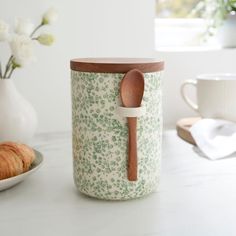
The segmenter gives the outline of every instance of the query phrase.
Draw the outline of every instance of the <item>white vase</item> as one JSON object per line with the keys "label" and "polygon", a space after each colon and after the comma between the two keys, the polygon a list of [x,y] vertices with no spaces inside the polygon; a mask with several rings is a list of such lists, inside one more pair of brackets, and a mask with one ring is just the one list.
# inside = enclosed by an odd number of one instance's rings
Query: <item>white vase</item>
{"label": "white vase", "polygon": [[37,118],[36,113],[34,109],[30,103],[18,92],[12,80],[10,79],[0,79],[0,141],[12,141],[26,143],[26,144],[30,142],[35,132],[37,125]]}
{"label": "white vase", "polygon": [[236,47],[236,14],[233,12],[229,14],[227,18],[220,27],[217,32],[216,36],[220,44],[223,48],[232,48]]}

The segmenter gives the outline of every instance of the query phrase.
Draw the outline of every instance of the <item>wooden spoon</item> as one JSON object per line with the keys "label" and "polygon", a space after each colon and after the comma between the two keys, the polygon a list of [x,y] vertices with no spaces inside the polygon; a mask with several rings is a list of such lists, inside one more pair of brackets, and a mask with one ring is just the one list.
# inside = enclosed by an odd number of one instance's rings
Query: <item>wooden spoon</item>
{"label": "wooden spoon", "polygon": [[[120,88],[121,101],[122,101],[124,107],[140,107],[141,105],[142,100],[144,91],[144,77],[141,71],[137,70],[138,69],[133,69],[128,72],[121,81]],[[137,131],[136,133],[137,127],[137,118],[135,117],[127,117],[129,133],[128,150],[129,150],[128,155],[128,180],[132,181],[136,181],[137,179]]]}

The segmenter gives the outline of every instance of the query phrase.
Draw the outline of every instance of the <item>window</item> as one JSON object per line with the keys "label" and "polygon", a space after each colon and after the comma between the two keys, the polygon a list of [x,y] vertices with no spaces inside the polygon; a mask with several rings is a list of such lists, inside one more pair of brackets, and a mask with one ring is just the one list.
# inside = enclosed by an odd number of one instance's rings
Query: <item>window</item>
{"label": "window", "polygon": [[[204,40],[204,34],[206,31],[207,25],[205,19],[200,18],[200,15],[193,11],[195,7],[199,4],[200,0],[156,0],[156,20],[155,25],[156,29],[156,48],[159,50],[173,49],[186,48],[184,47],[192,48],[198,46],[203,46],[207,44]],[[210,42],[213,47],[215,47],[214,43]]]}
{"label": "window", "polygon": [[[189,18],[190,16],[190,14],[195,7],[200,1],[198,0],[157,0],[156,7],[156,16],[159,18]],[[191,16],[194,17],[199,17],[197,16]]]}

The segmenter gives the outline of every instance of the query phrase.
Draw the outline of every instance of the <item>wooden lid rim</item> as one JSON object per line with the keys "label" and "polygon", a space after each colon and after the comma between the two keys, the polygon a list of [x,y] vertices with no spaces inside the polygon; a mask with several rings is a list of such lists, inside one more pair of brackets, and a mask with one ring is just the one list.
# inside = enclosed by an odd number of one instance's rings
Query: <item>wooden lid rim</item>
{"label": "wooden lid rim", "polygon": [[100,58],[95,59],[95,58],[91,59],[87,58],[82,58],[84,59],[74,59],[70,61],[70,66],[71,70],[85,72],[106,73],[126,73],[130,70],[135,69],[137,69],[144,73],[162,71],[164,68],[164,62],[162,61],[157,60],[153,59],[133,59],[129,58],[125,59],[126,58],[122,59],[121,58],[117,59],[114,58],[109,60],[108,58],[104,59]]}

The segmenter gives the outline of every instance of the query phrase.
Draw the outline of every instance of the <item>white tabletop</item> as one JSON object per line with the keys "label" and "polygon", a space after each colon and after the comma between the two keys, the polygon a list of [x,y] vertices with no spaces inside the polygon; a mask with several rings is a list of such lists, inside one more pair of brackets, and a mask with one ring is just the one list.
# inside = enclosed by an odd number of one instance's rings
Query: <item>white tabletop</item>
{"label": "white tabletop", "polygon": [[210,161],[198,155],[192,147],[177,137],[175,131],[166,131],[164,137],[161,183],[159,191],[147,197],[136,200],[116,202],[96,200],[79,194],[74,187],[72,173],[72,155],[70,134],[66,133],[43,135],[38,136],[35,141],[35,147],[44,154],[45,158],[44,164],[40,170],[20,184],[8,190],[0,192],[0,236],[74,236],[155,236],[159,235],[164,236],[236,236],[236,158],[231,158],[215,161]]}

